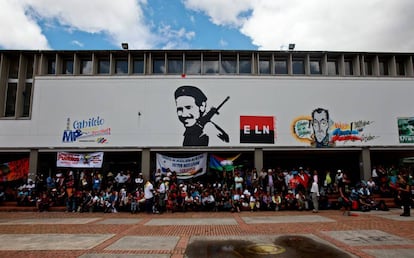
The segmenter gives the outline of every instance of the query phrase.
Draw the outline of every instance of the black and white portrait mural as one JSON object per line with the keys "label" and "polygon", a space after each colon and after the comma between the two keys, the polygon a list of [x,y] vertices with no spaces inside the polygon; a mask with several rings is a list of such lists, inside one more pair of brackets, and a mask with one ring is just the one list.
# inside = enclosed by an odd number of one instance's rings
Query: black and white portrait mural
{"label": "black and white portrait mural", "polygon": [[229,136],[220,126],[213,121],[214,116],[219,115],[219,111],[225,103],[230,99],[228,95],[218,106],[214,107],[208,108],[207,102],[208,98],[198,87],[185,85],[176,89],[174,94],[176,106],[176,110],[178,118],[185,128],[183,143],[183,146],[208,146],[210,137],[218,137],[222,141],[227,143],[230,141]]}

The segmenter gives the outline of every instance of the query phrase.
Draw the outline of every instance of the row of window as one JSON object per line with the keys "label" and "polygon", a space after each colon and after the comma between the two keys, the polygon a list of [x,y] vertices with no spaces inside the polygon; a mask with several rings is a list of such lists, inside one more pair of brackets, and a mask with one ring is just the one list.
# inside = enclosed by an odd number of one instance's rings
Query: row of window
{"label": "row of window", "polygon": [[106,51],[64,52],[60,53],[51,51],[38,52],[18,51],[0,51],[0,117],[12,117],[17,118],[30,116],[33,81],[34,76],[51,75],[160,75],[178,74],[199,75],[219,74],[244,75],[301,75],[356,76],[414,76],[413,61],[413,56],[408,54],[393,55],[389,54],[378,55],[370,54],[329,53],[277,52],[273,53],[265,52],[236,52],[232,51],[210,52],[198,52],[194,51],[174,52],[168,51],[164,52],[126,51]]}
{"label": "row of window", "polygon": [[413,76],[412,57],[408,56],[397,57],[393,56],[386,57],[354,55],[347,56],[341,55],[334,56],[324,55],[315,57],[301,53],[297,55],[293,54],[276,55],[272,54],[242,54],[238,53],[230,54],[225,53],[207,54],[183,54],[179,55],[157,54],[146,54],[123,56],[96,56],[92,55],[75,58],[62,58],[58,62],[55,55],[45,57],[47,61],[47,74],[51,75],[60,74],[72,74],[89,75],[93,74],[106,75],[149,74],[187,74],[191,75],[210,74],[239,74],[246,75],[250,74],[273,75],[317,75],[340,76]]}

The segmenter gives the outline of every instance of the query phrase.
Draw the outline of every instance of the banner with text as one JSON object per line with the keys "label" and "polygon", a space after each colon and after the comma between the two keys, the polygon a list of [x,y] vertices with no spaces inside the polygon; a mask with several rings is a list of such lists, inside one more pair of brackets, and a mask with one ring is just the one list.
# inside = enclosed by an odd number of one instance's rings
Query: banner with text
{"label": "banner with text", "polygon": [[61,167],[82,168],[101,168],[102,166],[104,152],[88,153],[84,154],[74,153],[62,152],[58,152],[57,155],[57,167]]}
{"label": "banner with text", "polygon": [[167,171],[176,172],[178,179],[188,179],[200,176],[206,173],[207,163],[207,152],[199,155],[186,158],[176,158],[163,155],[159,154],[156,155],[157,163],[157,171],[159,168],[164,175]]}

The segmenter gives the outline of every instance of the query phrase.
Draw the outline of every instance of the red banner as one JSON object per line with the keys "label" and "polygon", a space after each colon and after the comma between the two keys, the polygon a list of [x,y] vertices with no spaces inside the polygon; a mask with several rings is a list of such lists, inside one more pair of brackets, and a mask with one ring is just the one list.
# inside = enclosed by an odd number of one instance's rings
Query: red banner
{"label": "red banner", "polygon": [[18,180],[27,177],[29,172],[29,158],[26,158],[18,160],[9,162],[8,163],[0,164],[0,182],[6,182]]}

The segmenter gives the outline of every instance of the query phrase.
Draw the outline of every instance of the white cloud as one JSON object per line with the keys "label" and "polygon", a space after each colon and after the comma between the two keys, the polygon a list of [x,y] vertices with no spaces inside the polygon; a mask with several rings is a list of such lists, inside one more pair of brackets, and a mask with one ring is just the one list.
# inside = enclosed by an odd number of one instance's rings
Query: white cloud
{"label": "white cloud", "polygon": [[161,39],[159,38],[149,30],[149,26],[145,23],[142,5],[146,5],[146,0],[90,0],[86,1],[82,0],[61,1],[53,0],[2,0],[0,3],[0,21],[2,25],[0,29],[0,46],[7,48],[24,48],[45,49],[49,48],[46,38],[42,32],[38,23],[41,20],[50,26],[56,25],[65,27],[67,31],[81,31],[89,33],[101,33],[107,36],[114,46],[119,46],[121,42],[128,42],[131,48],[150,48],[156,45]]}
{"label": "white cloud", "polygon": [[158,33],[163,40],[161,42],[163,46],[161,47],[164,49],[185,49],[189,48],[189,44],[185,40],[190,40],[194,38],[195,36],[195,32],[193,31],[188,31],[184,28],[180,28],[179,30],[175,30],[169,25],[165,25],[161,24],[158,30]]}
{"label": "white cloud", "polygon": [[50,49],[46,37],[42,33],[41,29],[31,17],[25,15],[25,6],[18,0],[2,0],[0,4],[0,46],[1,46],[7,49]]}
{"label": "white cloud", "polygon": [[221,47],[225,47],[228,46],[228,42],[223,39],[220,39],[219,44]]}
{"label": "white cloud", "polygon": [[185,7],[193,10],[203,12],[210,17],[211,20],[214,24],[219,25],[238,26],[242,25],[246,18],[243,14],[247,11],[251,9],[255,1],[247,0],[189,0],[183,0]]}
{"label": "white cloud", "polygon": [[71,43],[73,44],[71,45],[75,45],[81,47],[85,46],[84,45],[83,43],[77,40],[73,40]]}
{"label": "white cloud", "polygon": [[[392,1],[372,0],[351,0],[343,1],[321,0],[304,1],[298,0],[283,1],[279,0],[224,1],[218,0],[183,0],[187,8],[206,13],[215,24],[225,26],[237,26],[243,34],[251,38],[253,44],[262,49],[279,49],[281,45],[286,45],[290,43],[296,43],[296,50],[328,50],[351,51],[414,51],[414,35],[411,18],[414,11],[414,0],[396,0]],[[249,16],[240,14],[251,12]]]}

